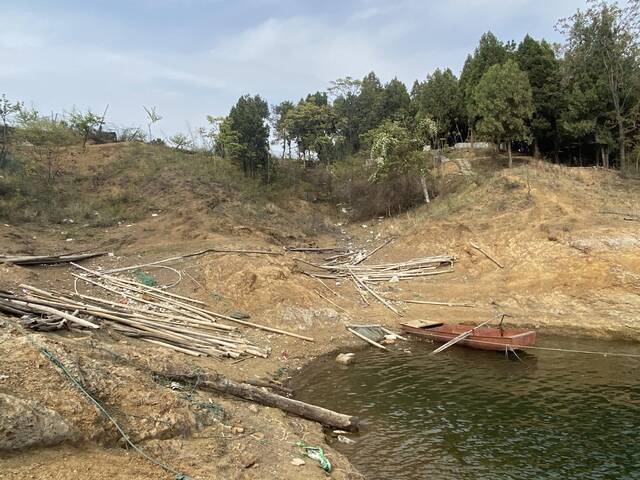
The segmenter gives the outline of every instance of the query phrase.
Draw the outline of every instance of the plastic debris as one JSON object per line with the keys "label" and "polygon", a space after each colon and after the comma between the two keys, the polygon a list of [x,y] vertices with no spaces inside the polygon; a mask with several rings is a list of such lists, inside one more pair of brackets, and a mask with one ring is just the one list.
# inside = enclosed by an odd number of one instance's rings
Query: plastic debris
{"label": "plastic debris", "polygon": [[141,270],[137,268],[134,272],[139,282],[147,286],[152,287],[156,286],[158,284],[157,283],[156,279],[152,276],[147,274]]}
{"label": "plastic debris", "polygon": [[327,472],[331,472],[332,467],[324,452],[322,448],[315,446],[309,445],[302,441],[296,442],[296,445],[304,450],[304,454],[310,458],[319,462],[321,468]]}
{"label": "plastic debris", "polygon": [[339,442],[347,444],[353,444],[357,443],[353,440],[343,435],[338,435],[337,439],[338,439]]}

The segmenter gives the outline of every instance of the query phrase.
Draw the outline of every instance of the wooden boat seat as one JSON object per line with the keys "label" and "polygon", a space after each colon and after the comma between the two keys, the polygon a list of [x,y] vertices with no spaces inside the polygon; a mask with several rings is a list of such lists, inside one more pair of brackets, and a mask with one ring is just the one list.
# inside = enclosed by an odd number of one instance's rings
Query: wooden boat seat
{"label": "wooden boat seat", "polygon": [[443,325],[443,322],[437,322],[425,320],[409,320],[405,322],[402,323],[405,325],[415,328],[429,328],[438,327]]}

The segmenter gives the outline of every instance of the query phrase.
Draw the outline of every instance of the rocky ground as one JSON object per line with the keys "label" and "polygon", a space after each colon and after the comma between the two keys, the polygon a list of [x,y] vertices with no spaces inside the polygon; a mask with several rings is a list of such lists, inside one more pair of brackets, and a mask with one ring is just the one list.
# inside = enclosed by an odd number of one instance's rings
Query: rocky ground
{"label": "rocky ground", "polygon": [[[297,259],[320,262],[321,255],[290,253],[281,256],[210,254],[177,262],[171,266],[187,274],[173,292],[205,301],[211,309],[221,313],[244,312],[256,322],[313,337],[314,343],[243,327],[243,335],[272,351],[268,359],[224,360],[190,357],[121,336],[111,330],[35,333],[23,330],[14,318],[0,318],[0,478],[176,478],[124,445],[116,429],[41,352],[42,347],[53,353],[147,453],[183,473],[197,479],[216,478],[326,478],[326,474],[308,457],[300,467],[291,462],[302,455],[295,443],[300,440],[324,447],[333,465],[333,479],[362,478],[333,447],[319,425],[274,409],[187,387],[177,389],[155,379],[152,372],[161,370],[216,371],[238,380],[286,380],[312,359],[323,354],[367,348],[343,328],[350,323],[381,323],[395,330],[403,319],[420,319],[480,322],[497,312],[509,313],[508,323],[536,327],[542,335],[583,335],[640,340],[640,223],[631,215],[640,213],[640,183],[602,170],[565,168],[525,161],[512,170],[504,170],[499,161],[466,154],[461,168],[453,161],[441,179],[440,195],[432,204],[399,217],[347,224],[328,207],[300,202],[286,209],[272,204],[255,215],[230,207],[212,214],[185,192],[179,205],[147,212],[137,220],[108,227],[86,226],[78,222],[46,226],[0,225],[0,253],[56,253],[98,248],[114,254],[85,262],[87,266],[108,268],[149,262],[211,247],[283,250],[283,245],[350,245],[370,249],[392,236],[396,239],[367,262],[400,261],[422,256],[452,254],[458,258],[452,273],[379,286],[379,292],[391,298],[473,304],[473,308],[396,303],[402,318],[375,301],[366,307],[350,282],[328,282],[335,295],[301,271],[308,267]],[[72,288],[71,267],[20,267],[0,264],[0,288],[15,289],[20,282],[60,291]],[[500,268],[470,244],[482,247],[505,267]],[[171,281],[170,273],[153,272],[161,283]]]}

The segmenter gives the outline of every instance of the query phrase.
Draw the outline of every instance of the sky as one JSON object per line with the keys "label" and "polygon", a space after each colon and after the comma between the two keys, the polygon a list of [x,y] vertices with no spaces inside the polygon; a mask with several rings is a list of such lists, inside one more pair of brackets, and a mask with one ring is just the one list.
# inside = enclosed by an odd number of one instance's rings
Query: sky
{"label": "sky", "polygon": [[411,87],[415,79],[423,80],[435,68],[450,67],[457,74],[483,32],[490,30],[502,40],[521,40],[526,33],[555,42],[562,39],[553,29],[557,20],[584,6],[584,0],[258,0],[75,0],[0,0],[3,27],[0,31],[0,91],[12,100],[21,100],[43,113],[90,109],[101,114],[108,103],[107,122],[122,128],[146,125],[143,105],[155,107],[163,118],[156,127],[158,137],[191,130],[206,124],[206,115],[225,116],[241,94],[259,94],[272,105],[286,99],[296,101],[308,93],[327,89],[331,80],[347,76],[361,78],[372,70],[385,82],[397,77]]}

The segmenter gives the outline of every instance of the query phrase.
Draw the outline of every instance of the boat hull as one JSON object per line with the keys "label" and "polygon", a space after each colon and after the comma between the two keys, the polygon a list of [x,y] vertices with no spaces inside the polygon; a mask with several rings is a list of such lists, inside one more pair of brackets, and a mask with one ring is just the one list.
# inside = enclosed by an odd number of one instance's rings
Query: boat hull
{"label": "boat hull", "polygon": [[[536,341],[536,332],[532,330],[522,329],[503,329],[491,327],[482,327],[474,330],[472,334],[456,343],[458,345],[481,350],[504,351],[507,349],[516,350],[522,349],[528,346],[533,346]],[[474,328],[472,325],[448,324],[444,324],[439,326],[427,327],[417,327],[405,324],[401,324],[402,330],[407,333],[431,339],[435,342],[440,343],[445,343]]]}

